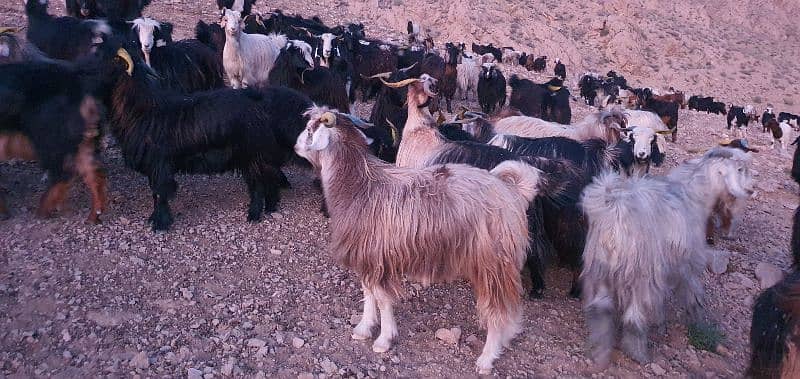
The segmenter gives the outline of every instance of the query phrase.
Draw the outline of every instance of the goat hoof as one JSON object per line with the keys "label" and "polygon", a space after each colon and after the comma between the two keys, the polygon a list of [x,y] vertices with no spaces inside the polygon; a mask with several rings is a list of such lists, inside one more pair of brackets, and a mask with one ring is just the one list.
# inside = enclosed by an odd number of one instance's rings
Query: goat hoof
{"label": "goat hoof", "polygon": [[581,291],[580,287],[576,286],[570,289],[569,296],[572,298],[579,299],[581,296]]}
{"label": "goat hoof", "polygon": [[545,296],[543,296],[544,290],[542,289],[532,289],[529,294],[529,298],[532,299],[541,299]]}
{"label": "goat hoof", "polygon": [[154,231],[165,231],[169,230],[170,226],[172,225],[173,221],[172,217],[168,215],[162,216],[155,215],[155,217],[151,217],[152,229]]}
{"label": "goat hoof", "polygon": [[476,361],[476,370],[479,375],[491,375],[493,367],[493,361],[494,359],[490,356],[486,357],[483,353]]}
{"label": "goat hoof", "polygon": [[707,240],[706,241],[708,245],[713,246],[715,245],[715,241],[714,238],[710,237],[709,237],[705,239]]}
{"label": "goat hoof", "polygon": [[373,352],[380,353],[384,353],[391,349],[391,342],[378,339],[373,343],[372,348]]}
{"label": "goat hoof", "polygon": [[259,211],[258,213],[254,212],[249,212],[248,214],[247,221],[251,223],[257,223],[261,221],[261,214]]}
{"label": "goat hoof", "polygon": [[351,338],[354,340],[358,340],[360,341],[369,339],[371,336],[371,334],[362,334],[359,332],[355,331],[351,334]]}
{"label": "goat hoof", "polygon": [[0,221],[4,220],[8,220],[10,217],[10,216],[8,213],[4,212],[1,213],[0,214]]}
{"label": "goat hoof", "polygon": [[99,217],[89,217],[86,221],[87,224],[94,225],[98,225],[102,223],[102,222]]}

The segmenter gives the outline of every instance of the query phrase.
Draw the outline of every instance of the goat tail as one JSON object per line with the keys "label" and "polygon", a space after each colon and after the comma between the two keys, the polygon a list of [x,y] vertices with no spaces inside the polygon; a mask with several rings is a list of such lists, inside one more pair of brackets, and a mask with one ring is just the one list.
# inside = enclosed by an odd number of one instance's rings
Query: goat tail
{"label": "goat tail", "polygon": [[543,184],[542,177],[542,172],[538,169],[525,163],[517,161],[504,161],[491,170],[491,174],[505,182],[513,188],[524,198],[530,203],[538,194],[540,186]]}

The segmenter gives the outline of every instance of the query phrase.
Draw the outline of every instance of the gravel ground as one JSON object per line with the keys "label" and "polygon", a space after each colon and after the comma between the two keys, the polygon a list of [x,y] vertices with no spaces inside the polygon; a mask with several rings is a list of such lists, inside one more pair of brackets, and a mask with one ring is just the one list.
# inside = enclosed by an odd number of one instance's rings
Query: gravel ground
{"label": "gravel ground", "polygon": [[[145,178],[125,168],[117,150],[110,148],[103,157],[110,181],[110,209],[99,226],[84,225],[89,203],[88,195],[77,185],[57,219],[41,220],[33,215],[43,189],[42,172],[33,162],[0,163],[0,176],[13,217],[0,225],[0,377],[226,377],[471,377],[486,333],[478,329],[471,289],[463,283],[439,284],[424,289],[413,285],[412,296],[395,309],[400,335],[391,351],[382,355],[371,352],[371,341],[351,341],[351,327],[360,310],[361,291],[353,274],[333,263],[326,249],[329,232],[326,219],[318,211],[321,199],[308,170],[292,166],[286,171],[293,188],[283,192],[279,210],[257,225],[245,222],[246,194],[240,179],[232,175],[179,177],[180,191],[171,205],[177,219],[170,233],[153,234],[145,220],[152,208]],[[688,345],[685,328],[678,323],[678,310],[669,305],[667,333],[651,336],[654,363],[642,367],[619,354],[606,373],[591,375],[584,348],[585,330],[579,301],[567,298],[570,274],[558,268],[550,270],[544,299],[524,302],[523,332],[496,363],[495,375],[513,377],[741,377],[749,356],[748,335],[753,299],[761,289],[753,270],[761,261],[787,269],[791,213],[797,204],[797,187],[788,176],[791,158],[768,150],[768,136],[751,130],[751,142],[762,151],[753,156],[758,191],[749,204],[732,240],[721,240],[718,246],[733,253],[726,274],[705,276],[709,313],[719,321],[727,339],[717,352],[700,351]],[[696,156],[726,137],[723,117],[681,110],[679,144],[669,144],[667,165],[654,171],[663,172],[690,157]],[[460,328],[459,341],[444,342],[434,336],[439,328]],[[19,25],[21,6],[2,7],[3,19]],[[179,18],[213,20],[209,4]],[[590,110],[581,104],[572,103],[577,119]],[[357,103],[355,112],[365,116],[371,106]],[[178,30],[186,34],[195,21],[189,21]]]}

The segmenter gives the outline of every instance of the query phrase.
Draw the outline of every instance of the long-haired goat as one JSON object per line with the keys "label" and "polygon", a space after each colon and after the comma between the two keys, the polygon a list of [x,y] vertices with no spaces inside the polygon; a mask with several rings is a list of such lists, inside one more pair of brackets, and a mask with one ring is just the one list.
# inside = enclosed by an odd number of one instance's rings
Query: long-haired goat
{"label": "long-haired goat", "polygon": [[499,69],[492,63],[483,64],[481,75],[478,84],[477,90],[479,102],[483,111],[488,114],[494,112],[495,109],[500,109],[505,106],[506,98],[506,82],[505,77]]}
{"label": "long-haired goat", "polygon": [[461,60],[462,50],[461,45],[458,45],[449,42],[445,44],[446,50],[446,55],[444,76],[439,83],[441,97],[445,99],[447,108],[447,112],[452,113],[452,108],[451,104],[458,87],[458,64]]}
{"label": "long-haired goat", "polygon": [[267,36],[259,34],[249,34],[242,31],[241,15],[237,11],[225,10],[224,26],[226,34],[226,40],[223,52],[223,65],[232,88],[237,89],[252,86],[262,86],[267,84],[269,74],[282,49],[289,39],[284,35],[275,34]]}
{"label": "long-haired goat", "polygon": [[462,100],[469,100],[469,95],[474,93],[477,97],[477,88],[480,77],[481,69],[481,62],[476,59],[462,57],[462,61],[457,66],[457,92],[460,96]]}
{"label": "long-haired goat", "polygon": [[307,97],[295,91],[281,87],[272,87],[259,91],[251,89],[237,90],[227,88],[184,95],[162,91],[152,82],[150,68],[140,63],[135,64],[126,51],[120,50],[121,57],[111,98],[111,125],[127,165],[148,177],[154,200],[154,210],[150,219],[154,230],[167,230],[173,221],[168,202],[177,192],[176,173],[212,173],[238,171],[243,177],[250,193],[248,221],[259,221],[264,210],[273,212],[279,200],[278,186],[285,178],[280,171],[281,166],[291,153],[292,141],[303,129],[302,112],[312,104]]}
{"label": "long-haired goat", "polygon": [[[791,241],[793,260],[793,271],[780,282],[764,291],[755,301],[750,332],[751,357],[747,375],[756,379],[800,378],[800,206],[794,213]],[[792,172],[793,179],[800,184],[800,148],[794,154]]]}
{"label": "long-haired goat", "polygon": [[361,281],[364,294],[364,313],[351,338],[362,340],[370,338],[380,310],[380,334],[372,346],[374,352],[387,352],[398,333],[393,313],[393,303],[404,295],[403,277],[426,284],[457,279],[467,279],[474,287],[480,324],[488,328],[486,343],[476,363],[480,373],[489,374],[501,351],[519,331],[521,292],[520,272],[528,244],[527,222],[525,212],[539,185],[539,170],[519,162],[502,163],[491,172],[463,165],[442,165],[419,169],[397,168],[368,154],[364,135],[344,118],[326,109],[310,109],[307,129],[297,140],[296,151],[322,169],[322,183],[331,218],[331,250],[337,261],[356,272]]}
{"label": "long-haired goat", "polygon": [[764,124],[764,128],[770,130],[772,136],[771,147],[781,153],[790,146],[790,141],[793,141],[793,128],[786,120],[779,123],[773,118],[768,121]]}
{"label": "long-haired goat", "polygon": [[138,44],[146,62],[159,76],[159,82],[162,87],[176,90],[183,93],[188,93],[214,89],[224,87],[222,62],[216,52],[210,47],[196,39],[189,39],[178,41],[174,43],[157,38],[157,32],[163,27],[161,22],[148,18],[138,18],[132,21],[132,27],[137,35]]}
{"label": "long-haired goat", "polygon": [[105,36],[111,34],[111,29],[105,21],[99,20],[82,20],[72,17],[54,17],[47,13],[48,0],[27,0],[25,8],[28,19],[28,28],[26,34],[27,40],[37,47],[50,58],[74,61],[92,54],[96,49],[97,44],[103,40]]}
{"label": "long-haired goat", "polygon": [[509,134],[532,138],[551,137],[559,136],[566,137],[581,141],[593,138],[600,138],[612,144],[620,140],[621,133],[627,122],[626,115],[619,110],[613,109],[609,111],[602,111],[589,114],[583,120],[571,125],[566,125],[526,116],[514,116],[501,119],[495,123],[495,129],[498,134]]}
{"label": "long-haired goat", "polygon": [[747,197],[753,192],[752,179],[748,168],[749,160],[741,150],[718,146],[697,162],[674,168],[685,175],[681,181],[653,176],[627,178],[615,173],[604,173],[583,191],[582,204],[589,226],[581,279],[591,355],[598,367],[605,368],[609,364],[616,334],[615,309],[619,314],[623,333],[621,347],[633,359],[641,363],[649,361],[647,335],[650,322],[664,323],[664,302],[672,284],[677,285],[678,298],[687,308],[687,320],[691,325],[707,322],[704,310],[704,291],[701,275],[708,265],[712,252],[708,251],[704,239],[704,227],[719,196]]}

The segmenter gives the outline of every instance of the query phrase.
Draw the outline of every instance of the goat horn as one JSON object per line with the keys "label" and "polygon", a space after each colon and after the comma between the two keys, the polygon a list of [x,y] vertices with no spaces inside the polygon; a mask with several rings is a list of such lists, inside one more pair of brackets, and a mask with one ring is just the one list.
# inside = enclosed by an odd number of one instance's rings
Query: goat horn
{"label": "goat horn", "polygon": [[133,61],[129,53],[123,48],[119,48],[117,52],[116,56],[124,60],[127,66],[125,70],[128,75],[132,76],[134,66]]}
{"label": "goat horn", "polygon": [[398,135],[398,131],[395,125],[387,118],[385,119],[389,126],[392,140],[392,145],[395,149],[399,144]]}
{"label": "goat horn", "polygon": [[668,131],[656,131],[657,134],[662,135],[668,135],[672,134],[672,131],[670,130],[666,130]]}
{"label": "goat horn", "polygon": [[411,65],[405,68],[399,69],[399,71],[404,72],[406,72],[416,66],[417,62],[416,62]]}
{"label": "goat horn", "polygon": [[415,78],[411,78],[403,80],[399,82],[391,83],[392,82],[387,82],[384,78],[380,78],[380,79],[383,83],[385,85],[391,88],[401,88],[407,86],[412,83],[417,82],[419,82],[419,79]]}
{"label": "goat horn", "polygon": [[391,76],[391,72],[384,72],[386,73],[381,73],[370,76],[366,76],[362,75],[363,78],[368,79],[382,78],[387,79]]}
{"label": "goat horn", "polygon": [[329,128],[333,127],[336,123],[336,117],[334,113],[332,112],[324,112],[320,117],[320,122],[325,126]]}
{"label": "goat horn", "polygon": [[20,28],[12,27],[4,27],[0,28],[0,34],[11,33],[16,33],[21,30]]}

